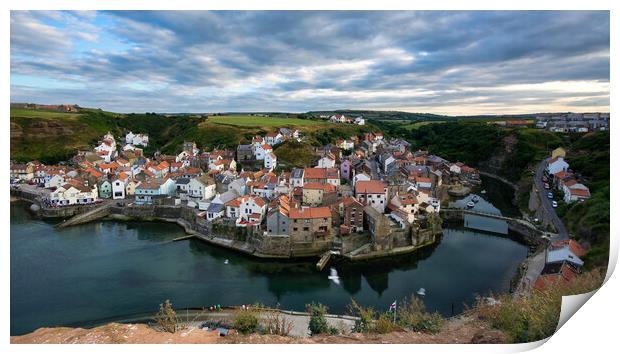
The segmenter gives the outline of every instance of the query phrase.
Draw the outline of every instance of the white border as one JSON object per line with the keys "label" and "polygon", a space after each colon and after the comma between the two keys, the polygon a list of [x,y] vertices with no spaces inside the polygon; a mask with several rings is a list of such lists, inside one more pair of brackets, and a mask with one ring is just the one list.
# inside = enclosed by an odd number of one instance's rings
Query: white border
{"label": "white border", "polygon": [[[286,9],[375,10],[385,9],[400,10],[408,9],[425,10],[545,10],[549,9],[596,10],[611,10],[611,81],[616,82],[619,77],[614,67],[617,49],[613,41],[618,39],[618,25],[620,21],[618,1],[591,0],[585,1],[568,0],[555,2],[538,0],[504,1],[481,0],[473,1],[454,1],[438,0],[415,3],[406,1],[390,0],[375,1],[363,0],[336,3],[332,0],[311,0],[289,1],[267,0],[257,1],[213,0],[201,3],[189,0],[164,1],[160,0],[108,0],[104,1],[82,0],[61,0],[52,2],[39,0],[2,1],[6,11],[1,14],[4,52],[2,59],[3,94],[5,98],[4,113],[8,112],[10,100],[10,10],[35,9],[45,10],[54,9],[101,9],[174,9],[178,10],[217,9],[239,9],[256,10]],[[537,348],[537,352],[547,353],[556,352],[594,352],[598,349],[612,348],[617,336],[617,297],[619,286],[618,275],[609,279],[607,283],[544,345],[537,343],[517,345],[415,345],[392,345],[388,347],[376,345],[338,346],[334,345],[310,346],[295,345],[295,347],[279,345],[227,346],[208,347],[197,345],[176,346],[172,349],[203,353],[212,350],[230,352],[250,350],[254,352],[294,351],[300,353],[323,351],[355,350],[361,353],[373,353],[384,349],[400,352],[422,351],[427,352],[452,352],[457,351],[466,353],[517,352]],[[110,346],[9,345],[9,330],[10,326],[9,303],[10,270],[9,223],[5,222],[5,232],[3,236],[2,278],[3,290],[0,295],[3,300],[1,326],[3,335],[3,352],[23,352],[42,351],[55,353],[80,352],[84,351],[106,353],[110,350]],[[620,234],[617,219],[613,216],[618,216],[617,207],[611,205],[611,236],[612,234],[610,269],[615,268],[618,252],[617,238]],[[113,346],[115,352],[131,352],[146,350],[152,353],[170,351],[171,347],[152,345],[136,345],[132,346]],[[2,144],[5,152],[2,157],[4,180],[8,180],[10,134],[7,128]],[[610,175],[615,176],[620,170],[615,166],[618,161],[617,144],[613,142],[618,134],[613,128],[611,134],[612,166]],[[9,201],[8,186],[2,184],[2,199]],[[620,201],[618,189],[612,188],[612,201]],[[2,215],[7,221],[9,214],[9,205],[5,202]],[[610,114],[616,102],[613,91],[610,96]],[[4,124],[8,126],[8,115]]]}

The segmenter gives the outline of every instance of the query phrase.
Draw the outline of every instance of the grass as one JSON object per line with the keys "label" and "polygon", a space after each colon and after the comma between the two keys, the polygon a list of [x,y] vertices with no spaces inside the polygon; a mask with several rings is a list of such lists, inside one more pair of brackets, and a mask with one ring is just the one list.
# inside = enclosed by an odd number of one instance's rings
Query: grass
{"label": "grass", "polygon": [[208,119],[209,122],[217,124],[238,126],[243,127],[251,127],[260,128],[264,127],[268,128],[277,127],[295,127],[300,126],[304,127],[319,126],[323,126],[327,124],[326,122],[304,119],[277,117],[267,117],[244,115],[227,115],[225,116],[210,116]]}
{"label": "grass", "polygon": [[10,116],[16,118],[41,118],[58,119],[62,119],[75,120],[82,115],[78,113],[60,112],[44,110],[24,109],[20,109],[10,108]]}
{"label": "grass", "polygon": [[416,122],[411,124],[407,124],[401,127],[408,130],[412,130],[417,129],[423,126],[431,124],[438,124],[447,123],[447,121],[419,121],[421,122]]}

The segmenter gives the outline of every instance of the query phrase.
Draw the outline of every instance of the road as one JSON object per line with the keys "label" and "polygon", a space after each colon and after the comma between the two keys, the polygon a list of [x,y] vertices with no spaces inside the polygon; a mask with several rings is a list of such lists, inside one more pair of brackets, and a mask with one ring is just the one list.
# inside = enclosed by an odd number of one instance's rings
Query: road
{"label": "road", "polygon": [[553,238],[553,241],[560,240],[565,240],[569,239],[569,236],[565,226],[561,220],[557,215],[554,208],[552,206],[551,200],[547,196],[548,191],[544,187],[544,182],[542,181],[543,173],[545,169],[548,159],[544,159],[538,166],[536,172],[535,181],[535,185],[538,191],[539,195],[540,203],[540,207],[543,208],[544,214],[545,216],[549,217],[555,228],[558,234],[557,236]]}

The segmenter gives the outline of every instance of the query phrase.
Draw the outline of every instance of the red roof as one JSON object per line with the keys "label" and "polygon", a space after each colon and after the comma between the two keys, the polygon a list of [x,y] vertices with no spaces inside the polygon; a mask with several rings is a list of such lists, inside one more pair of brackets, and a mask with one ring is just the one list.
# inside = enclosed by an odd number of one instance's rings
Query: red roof
{"label": "red roof", "polygon": [[301,210],[297,209],[291,209],[289,212],[289,218],[298,219],[307,219],[326,218],[331,217],[331,213],[329,207],[317,207],[315,208],[305,208]]}
{"label": "red roof", "polygon": [[432,181],[432,179],[428,177],[416,177],[416,181],[422,183],[431,183]]}
{"label": "red roof", "polygon": [[577,242],[574,240],[561,240],[553,243],[552,246],[554,248],[560,248],[565,246],[568,245],[570,249],[576,256],[581,257],[586,253],[585,249]]}
{"label": "red roof", "polygon": [[575,188],[571,188],[570,190],[570,194],[575,196],[582,197],[590,197],[590,192],[587,190]]}
{"label": "red roof", "polygon": [[355,189],[356,193],[371,194],[381,194],[385,193],[386,186],[384,182],[376,180],[371,180],[369,181],[358,181],[355,185]]}
{"label": "red roof", "polygon": [[306,183],[303,188],[305,189],[322,190],[325,192],[335,191],[336,187],[330,184],[326,184],[317,182],[309,182],[311,183]]}

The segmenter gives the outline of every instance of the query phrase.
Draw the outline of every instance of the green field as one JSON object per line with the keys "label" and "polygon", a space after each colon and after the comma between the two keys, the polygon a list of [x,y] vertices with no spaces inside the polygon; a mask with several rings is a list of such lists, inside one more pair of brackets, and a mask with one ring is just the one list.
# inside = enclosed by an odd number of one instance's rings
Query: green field
{"label": "green field", "polygon": [[325,125],[328,123],[314,120],[293,118],[275,117],[265,117],[245,115],[227,115],[225,116],[209,116],[208,121],[212,123],[230,125],[245,127],[280,127],[303,126],[310,126]]}
{"label": "green field", "polygon": [[82,114],[76,113],[61,112],[42,110],[22,109],[18,109],[10,108],[10,116],[16,118],[48,118],[73,119],[78,118]]}

